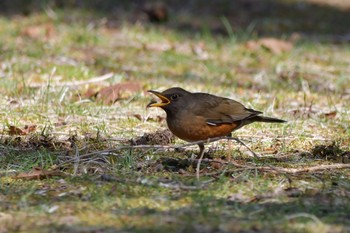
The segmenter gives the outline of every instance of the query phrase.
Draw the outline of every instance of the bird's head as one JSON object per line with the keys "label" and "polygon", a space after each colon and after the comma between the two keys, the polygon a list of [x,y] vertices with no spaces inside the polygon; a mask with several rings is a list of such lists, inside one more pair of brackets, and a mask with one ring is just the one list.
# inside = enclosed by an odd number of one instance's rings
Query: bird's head
{"label": "bird's head", "polygon": [[189,99],[185,97],[191,94],[191,93],[183,89],[178,87],[174,87],[166,90],[162,92],[161,93],[156,91],[151,90],[147,91],[157,96],[161,101],[161,102],[154,101],[154,100],[150,102],[147,106],[147,108],[152,107],[159,107],[163,109],[168,113],[174,113],[184,107],[188,104]]}

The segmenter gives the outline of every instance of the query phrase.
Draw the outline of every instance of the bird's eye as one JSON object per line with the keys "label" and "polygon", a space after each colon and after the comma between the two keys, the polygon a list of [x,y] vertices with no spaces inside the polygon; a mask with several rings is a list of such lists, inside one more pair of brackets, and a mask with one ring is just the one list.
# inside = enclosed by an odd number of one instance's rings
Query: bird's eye
{"label": "bird's eye", "polygon": [[175,100],[180,96],[178,94],[175,94],[171,96],[170,98],[171,100]]}

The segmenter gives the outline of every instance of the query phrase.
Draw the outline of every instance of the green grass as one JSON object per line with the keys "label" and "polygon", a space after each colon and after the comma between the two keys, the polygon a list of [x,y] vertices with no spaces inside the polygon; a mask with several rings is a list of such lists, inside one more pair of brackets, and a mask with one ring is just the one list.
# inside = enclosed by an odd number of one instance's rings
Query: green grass
{"label": "green grass", "polygon": [[[28,16],[4,16],[0,18],[0,118],[0,228],[7,232],[282,232],[346,232],[350,230],[349,169],[337,169],[295,174],[276,173],[255,169],[235,167],[230,161],[249,166],[273,166],[287,168],[297,168],[349,162],[350,140],[349,124],[350,48],[348,44],[314,40],[312,36],[303,36],[288,53],[274,54],[264,49],[253,51],[247,48],[245,41],[264,37],[257,32],[264,31],[269,36],[277,34],[286,39],[295,28],[312,29],[312,34],[319,32],[320,38],[332,28],[319,25],[313,29],[308,22],[302,26],[299,20],[284,20],[285,26],[267,17],[245,26],[244,17],[238,30],[233,19],[228,16],[209,14],[200,21],[194,16],[174,14],[167,24],[157,25],[142,21],[135,23],[120,19],[116,27],[109,27],[103,18],[113,16],[100,13],[92,14],[84,10],[61,10],[53,8],[56,18],[39,11]],[[207,145],[213,158],[227,163],[219,164],[203,160],[200,180],[196,180],[196,163],[187,159],[197,152],[197,145],[184,150],[130,149],[115,150],[118,146],[129,145],[131,139],[166,128],[166,121],[156,118],[165,114],[160,110],[144,108],[152,97],[144,92],[149,89],[163,90],[172,86],[181,86],[189,90],[208,92],[238,100],[247,106],[289,121],[285,124],[255,124],[246,126],[233,134],[248,144],[254,151],[263,155],[260,159],[250,157],[244,147],[224,140]],[[98,90],[115,83],[128,81],[140,83],[142,89],[113,104],[105,104],[83,96],[90,89]],[[35,167],[50,169],[57,167],[66,173],[67,177],[52,177],[41,180],[22,180],[13,178],[15,174],[31,171]],[[26,135],[9,135],[10,124],[22,129],[27,125],[37,125],[37,130]],[[103,82],[69,85],[75,81],[85,81],[110,72],[115,73],[112,78]],[[323,14],[326,19],[336,8],[327,11],[324,7],[318,9],[309,20],[315,20]],[[194,27],[193,31],[180,29],[187,21]],[[226,12],[230,4],[222,0],[220,11]],[[217,21],[227,35],[214,31]],[[334,33],[342,33],[344,25],[333,26]],[[178,145],[184,142],[176,138],[174,144]],[[123,12],[122,18],[128,19],[128,12]],[[113,154],[101,152],[114,149]],[[39,36],[29,30],[39,30]],[[47,30],[53,30],[52,35],[46,35]],[[136,119],[135,114],[139,114],[143,120]]]}

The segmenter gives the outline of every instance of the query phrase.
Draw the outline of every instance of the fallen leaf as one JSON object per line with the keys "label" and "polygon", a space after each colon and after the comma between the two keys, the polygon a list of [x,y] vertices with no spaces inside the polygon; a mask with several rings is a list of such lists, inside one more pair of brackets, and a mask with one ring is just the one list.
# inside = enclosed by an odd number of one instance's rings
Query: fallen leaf
{"label": "fallen leaf", "polygon": [[134,117],[141,121],[143,120],[143,116],[142,118],[141,114],[133,114]]}
{"label": "fallen leaf", "polygon": [[8,126],[9,130],[8,131],[9,135],[26,135],[30,133],[35,131],[36,129],[36,125],[25,125],[24,129],[21,129],[15,126],[11,125]]}
{"label": "fallen leaf", "polygon": [[44,179],[55,176],[64,176],[66,175],[62,172],[57,170],[48,170],[42,169],[38,167],[34,167],[31,172],[25,173],[21,173],[16,176],[12,177],[15,179],[32,180],[39,180]]}
{"label": "fallen leaf", "polygon": [[35,40],[44,39],[48,40],[52,38],[56,35],[56,31],[54,25],[52,24],[45,24],[41,25],[29,26],[23,29],[21,33],[22,36],[25,36]]}
{"label": "fallen leaf", "polygon": [[29,26],[23,29],[21,34],[24,36],[34,39],[39,39],[42,35],[43,34],[42,29],[40,26]]}
{"label": "fallen leaf", "polygon": [[333,112],[324,113],[323,116],[327,118],[332,119],[336,117],[337,113],[337,111],[331,111]]}
{"label": "fallen leaf", "polygon": [[262,38],[258,40],[251,40],[246,43],[246,47],[251,50],[255,51],[261,48],[264,48],[274,54],[282,54],[280,53],[291,51],[289,50],[293,49],[293,43],[289,41],[275,38]]}
{"label": "fallen leaf", "polygon": [[26,125],[25,124],[24,129],[21,129],[13,125],[10,125],[9,128],[9,135],[26,135],[30,133],[35,131],[36,129],[36,125]]}
{"label": "fallen leaf", "polygon": [[135,82],[126,82],[124,83],[120,83],[107,87],[103,88],[94,95],[90,94],[92,96],[96,96],[96,100],[99,101],[103,102],[105,104],[111,104],[119,100],[129,98],[137,92],[141,91],[141,89],[142,89],[140,84]]}
{"label": "fallen leaf", "polygon": [[25,132],[21,129],[12,125],[8,126],[9,129],[9,132],[8,130],[9,135],[25,135]]}
{"label": "fallen leaf", "polygon": [[28,133],[33,132],[35,131],[37,126],[35,125],[25,125],[24,130],[24,131]]}

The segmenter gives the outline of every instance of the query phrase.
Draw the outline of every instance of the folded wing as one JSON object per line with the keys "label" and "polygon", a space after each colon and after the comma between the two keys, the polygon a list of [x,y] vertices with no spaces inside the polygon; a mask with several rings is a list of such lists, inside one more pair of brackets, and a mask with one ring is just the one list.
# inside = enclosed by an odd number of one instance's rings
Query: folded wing
{"label": "folded wing", "polygon": [[[213,125],[228,124],[242,121],[247,120],[258,115],[263,112],[256,111],[252,109],[248,109],[238,102],[230,99],[224,98],[219,98],[215,96],[202,93],[198,93],[198,95],[202,95],[204,101],[202,101],[200,106],[195,106],[193,107],[195,115],[205,116],[208,125]],[[201,96],[196,97],[200,98]]]}

